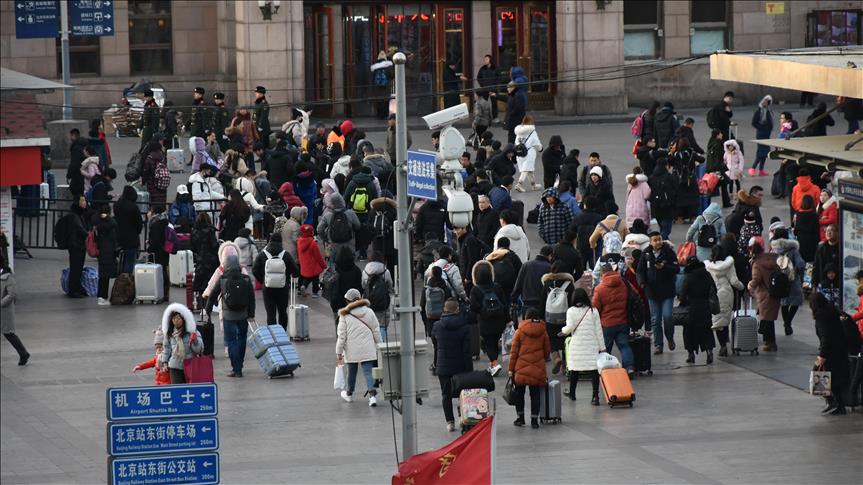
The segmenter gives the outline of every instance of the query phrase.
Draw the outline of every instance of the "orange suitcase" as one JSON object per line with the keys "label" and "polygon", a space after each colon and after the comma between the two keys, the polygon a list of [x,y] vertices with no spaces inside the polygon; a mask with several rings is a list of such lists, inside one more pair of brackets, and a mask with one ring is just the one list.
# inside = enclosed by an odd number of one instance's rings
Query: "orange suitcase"
{"label": "orange suitcase", "polygon": [[611,369],[604,369],[600,374],[601,384],[609,406],[613,407],[623,405],[628,405],[632,407],[636,396],[626,369],[620,368],[615,368]]}

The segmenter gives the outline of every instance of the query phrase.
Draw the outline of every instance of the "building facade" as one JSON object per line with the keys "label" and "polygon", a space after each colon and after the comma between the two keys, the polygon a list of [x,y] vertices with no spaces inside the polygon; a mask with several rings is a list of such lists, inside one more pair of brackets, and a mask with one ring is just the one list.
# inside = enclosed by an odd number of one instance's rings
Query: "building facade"
{"label": "building facade", "polygon": [[[458,1],[380,3],[371,1],[283,1],[267,21],[258,2],[214,0],[120,0],[115,2],[115,36],[106,37],[72,37],[71,68],[77,117],[92,117],[83,107],[97,111],[119,101],[122,89],[143,78],[163,85],[169,99],[178,105],[189,104],[194,86],[227,93],[229,105],[251,103],[255,86],[266,85],[270,102],[279,105],[311,105],[321,116],[361,116],[373,113],[369,98],[373,84],[370,68],[380,52],[405,51],[409,60],[406,68],[410,113],[425,113],[442,106],[444,68],[452,63],[457,74],[469,78],[463,85],[470,88],[485,55],[489,53],[504,83],[512,66],[522,66],[529,80],[531,109],[552,109],[562,115],[624,112],[630,105],[644,106],[662,93],[672,93],[677,106],[699,105],[714,101],[716,94],[729,86],[711,82],[706,54],[718,50],[754,50],[861,44],[861,10],[859,1],[604,0]],[[59,41],[55,39],[15,39],[13,2],[0,2],[2,29],[0,36],[0,65],[50,80],[60,78]],[[735,85],[739,97],[751,102],[762,93],[758,86]],[[60,94],[40,96],[45,105],[60,104]],[[273,116],[284,119],[288,108],[281,108]],[[791,99],[797,93],[774,93]]]}

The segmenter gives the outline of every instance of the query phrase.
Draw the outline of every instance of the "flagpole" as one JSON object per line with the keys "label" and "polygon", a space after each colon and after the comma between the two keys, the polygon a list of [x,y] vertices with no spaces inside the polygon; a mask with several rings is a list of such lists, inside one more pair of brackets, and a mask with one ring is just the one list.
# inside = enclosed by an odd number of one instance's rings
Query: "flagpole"
{"label": "flagpole", "polygon": [[491,484],[494,485],[495,483],[495,472],[496,450],[496,428],[497,424],[495,416],[491,416],[492,422],[491,440],[490,465],[490,470]]}

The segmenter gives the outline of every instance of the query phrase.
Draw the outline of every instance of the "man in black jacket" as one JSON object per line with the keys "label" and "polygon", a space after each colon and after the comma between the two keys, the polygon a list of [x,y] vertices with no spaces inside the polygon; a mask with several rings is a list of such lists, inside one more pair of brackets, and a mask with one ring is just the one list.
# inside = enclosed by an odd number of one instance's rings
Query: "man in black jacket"
{"label": "man in black jacket", "polygon": [[598,207],[598,202],[592,195],[584,198],[583,202],[584,210],[572,219],[567,233],[576,233],[576,248],[581,256],[584,267],[592,268],[594,264],[595,260],[594,252],[589,243],[589,238],[595,229],[597,224],[605,218]]}
{"label": "man in black jacket", "polygon": [[577,233],[570,228],[567,231],[563,239],[555,245],[553,252],[553,261],[562,265],[563,271],[572,274],[576,280],[584,273],[584,265],[582,256],[575,246],[577,238]]}
{"label": "man in black jacket", "polygon": [[734,99],[734,92],[727,91],[720,102],[708,112],[707,121],[709,127],[720,130],[723,134],[723,140],[730,140],[729,131],[731,120],[733,114],[731,106]]}
{"label": "man in black jacket", "polygon": [[471,276],[473,267],[476,262],[482,260],[485,255],[490,252],[492,246],[484,244],[468,227],[454,229],[458,244],[458,264],[463,280],[465,290],[468,294],[472,286]]}
{"label": "man in black jacket", "polygon": [[614,200],[613,193],[613,183],[611,171],[607,166],[603,165],[599,155],[596,151],[589,154],[588,164],[584,167],[583,166],[577,185],[579,194],[583,197],[587,196],[588,185],[590,182],[590,172],[593,167],[601,167],[603,173],[601,177],[601,183],[607,186],[611,195],[611,199]]}
{"label": "man in black jacket", "polygon": [[760,227],[763,227],[762,216],[760,212],[760,208],[764,191],[760,185],[755,185],[750,188],[748,192],[741,190],[737,192],[737,202],[731,213],[726,217],[726,231],[734,233],[738,235],[743,225],[743,216],[751,211],[755,216],[755,220]]}
{"label": "man in black jacket", "polygon": [[652,174],[648,177],[648,184],[651,189],[651,209],[653,217],[657,219],[662,237],[662,239],[667,239],[671,233],[673,221],[677,211],[676,202],[677,183],[675,177],[667,170],[668,162],[668,158],[662,158],[658,163]]}
{"label": "man in black jacket", "polygon": [[825,241],[819,243],[817,247],[813,267],[812,278],[813,286],[820,282],[826,278],[826,268],[830,263],[836,268],[842,268],[839,251],[839,233],[838,228],[835,224],[831,224],[825,230]]}
{"label": "man in black jacket", "polygon": [[498,111],[496,97],[496,88],[494,87],[498,82],[498,75],[495,66],[493,65],[491,55],[486,54],[483,59],[484,63],[478,71],[476,80],[480,86],[489,88],[488,93],[491,101],[493,122],[498,122]]}
{"label": "man in black jacket", "polygon": [[506,86],[508,97],[504,122],[504,126],[508,134],[508,143],[514,144],[516,139],[515,132],[515,127],[521,124],[527,110],[527,101],[526,94],[516,86],[515,82],[511,81]]}
{"label": "man in black jacket", "polygon": [[295,159],[292,156],[292,154],[288,149],[286,141],[282,139],[278,141],[275,149],[270,152],[269,156],[265,157],[261,166],[261,170],[267,172],[267,176],[274,188],[278,189],[284,182],[291,181],[293,177]]}
{"label": "man in black jacket", "polygon": [[488,196],[480,194],[477,198],[478,200],[478,210],[476,214],[475,224],[476,230],[476,236],[489,247],[493,247],[494,236],[495,236],[500,227],[499,218],[499,213],[492,206]]}
{"label": "man in black jacket", "polygon": [[76,200],[71,204],[70,212],[67,216],[66,229],[67,238],[66,243],[69,256],[69,265],[68,296],[72,298],[83,298],[88,296],[81,283],[82,274],[86,255],[85,242],[88,234],[90,215],[86,199],[83,195],[72,195]]}
{"label": "man in black jacket", "polygon": [[691,117],[687,117],[682,126],[679,127],[672,140],[676,140],[682,138],[687,138],[689,145],[687,145],[699,154],[704,154],[704,150],[699,146],[695,138],[693,129],[695,120]]}
{"label": "man in black jacket", "polygon": [[578,186],[578,169],[580,165],[579,156],[581,152],[577,149],[571,149],[564,159],[560,168],[560,181],[569,181],[573,192],[573,194]]}
{"label": "man in black jacket", "polygon": [[551,264],[550,260],[553,250],[551,246],[546,245],[541,248],[540,253],[536,256],[534,260],[526,262],[521,266],[514,286],[511,293],[510,302],[517,302],[521,296],[524,310],[531,307],[540,308],[543,290],[542,276],[551,272]]}
{"label": "man in black jacket", "polygon": [[476,324],[471,318],[473,314],[460,312],[458,300],[451,298],[444,303],[442,316],[434,325],[431,333],[436,342],[436,358],[434,364],[441,388],[442,396],[442,405],[447,423],[447,430],[451,432],[456,430],[452,405],[453,394],[452,383],[452,376],[473,370],[473,363],[471,353],[471,332],[469,324]]}
{"label": "man in black jacket", "polygon": [[66,180],[69,185],[70,192],[74,195],[83,195],[84,191],[84,178],[80,171],[82,163],[87,156],[84,151],[87,147],[87,141],[81,138],[80,132],[76,127],[69,131],[70,147],[70,161],[67,169]]}
{"label": "man in black jacket", "polygon": [[415,222],[415,235],[432,233],[437,241],[444,241],[444,228],[447,223],[447,212],[444,205],[440,200],[427,200],[420,209]]}
{"label": "man in black jacket", "polygon": [[649,303],[654,341],[654,355],[663,353],[663,329],[668,343],[669,350],[675,350],[674,335],[674,326],[671,316],[675,293],[675,283],[679,270],[676,254],[659,232],[654,231],[649,234],[651,246],[642,253],[637,270],[637,275],[639,282],[644,290]]}

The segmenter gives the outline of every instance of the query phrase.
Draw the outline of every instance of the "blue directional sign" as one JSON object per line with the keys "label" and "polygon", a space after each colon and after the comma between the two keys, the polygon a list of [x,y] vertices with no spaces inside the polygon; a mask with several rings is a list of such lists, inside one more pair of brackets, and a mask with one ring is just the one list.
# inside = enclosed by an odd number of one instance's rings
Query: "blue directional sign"
{"label": "blue directional sign", "polygon": [[114,485],[160,485],[193,484],[210,485],[219,483],[220,479],[218,452],[192,454],[162,455],[122,458],[112,459],[110,467],[110,483]]}
{"label": "blue directional sign", "polygon": [[15,14],[16,38],[20,39],[33,38],[54,38],[58,37],[59,31],[59,2],[52,0],[17,0],[15,3]]}
{"label": "blue directional sign", "polygon": [[432,152],[412,150],[408,150],[407,163],[407,196],[432,200],[436,200],[437,196],[437,172],[436,155]]}
{"label": "blue directional sign", "polygon": [[127,423],[108,423],[108,453],[113,456],[160,453],[169,452],[192,452],[216,450],[219,446],[218,425],[218,418],[202,418],[198,419],[174,420]]}
{"label": "blue directional sign", "polygon": [[218,412],[217,386],[213,384],[187,384],[183,385],[150,386],[111,388],[107,389],[107,412],[109,421],[132,420],[209,416],[215,416]]}
{"label": "blue directional sign", "polygon": [[76,36],[114,36],[113,2],[109,0],[73,0],[69,2],[70,25],[71,35]]}

